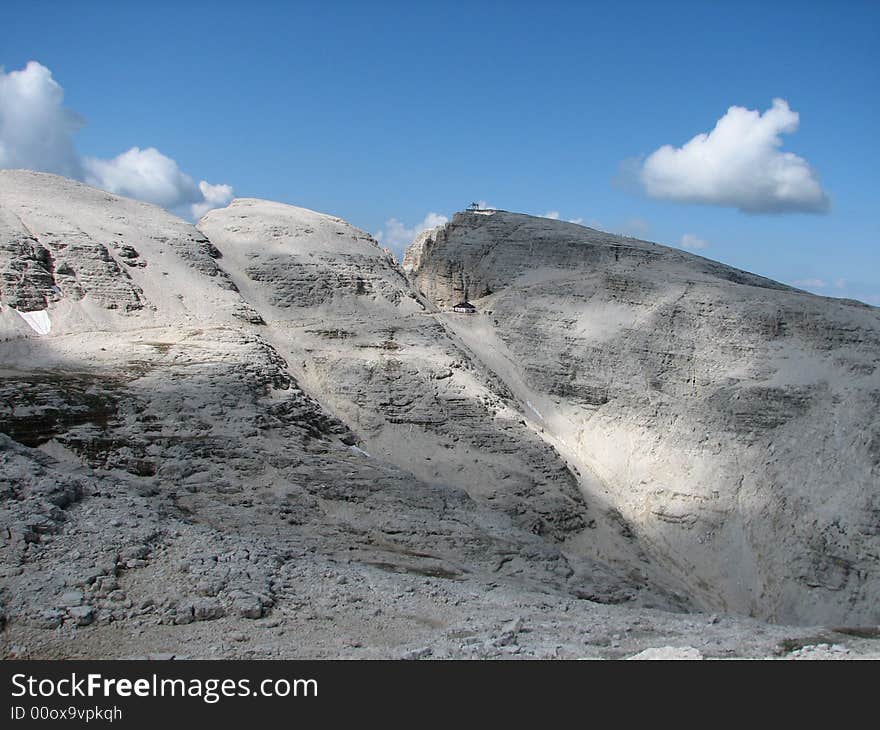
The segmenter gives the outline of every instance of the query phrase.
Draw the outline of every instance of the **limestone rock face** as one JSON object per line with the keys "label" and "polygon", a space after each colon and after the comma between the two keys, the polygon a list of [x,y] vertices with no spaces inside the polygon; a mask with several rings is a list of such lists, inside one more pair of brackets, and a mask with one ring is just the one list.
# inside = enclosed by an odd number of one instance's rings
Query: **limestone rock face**
{"label": "limestone rock face", "polygon": [[[619,524],[608,522],[600,505],[585,500],[578,475],[551,445],[525,423],[506,385],[471,356],[416,295],[396,262],[369,236],[336,218],[265,201],[241,200],[224,209],[212,211],[199,222],[199,228],[222,251],[224,265],[238,288],[266,318],[274,345],[285,354],[297,379],[310,393],[356,431],[360,449],[432,484],[454,485],[476,501],[504,513],[522,529],[572,553],[573,591],[604,600],[635,599],[646,588],[642,580],[625,579],[617,588],[596,588],[595,579],[611,571],[612,551],[601,551],[608,530],[625,545],[626,558],[642,554],[637,542],[619,537]],[[631,569],[622,558],[616,571],[629,577]],[[678,606],[684,597],[672,600]]]}
{"label": "limestone rock face", "polygon": [[[778,290],[792,290],[783,284],[680,251],[630,238],[618,236],[567,222],[500,211],[477,210],[457,213],[449,223],[420,234],[406,251],[403,266],[415,284],[432,302],[441,307],[448,307],[456,302],[484,297],[506,286],[522,275],[544,268],[554,269],[608,272],[629,268],[660,266],[664,271],[677,264],[687,275]],[[625,294],[626,282],[620,281],[621,294]]]}
{"label": "limestone rock face", "polygon": [[23,171],[0,170],[0,307],[0,321],[15,320],[7,307],[23,313],[44,311],[57,326],[66,321],[73,333],[101,323],[112,322],[114,327],[136,326],[126,315],[143,311],[144,316],[137,322],[193,319],[200,314],[249,316],[252,312],[246,303],[232,291],[233,286],[217,262],[219,253],[196,228],[156,207],[112,195],[61,177]]}
{"label": "limestone rock face", "polygon": [[547,219],[501,212],[492,214],[463,213],[419,243],[408,258],[413,284],[441,311],[464,296],[476,304],[480,313],[469,317],[443,312],[436,318],[459,336],[473,354],[509,386],[527,418],[545,429],[579,469],[597,475],[604,499],[618,510],[653,558],[678,575],[703,607],[747,613],[779,621],[880,621],[880,461],[877,447],[880,424],[880,310],[859,303],[822,298],[681,251]]}
{"label": "limestone rock face", "polygon": [[[0,304],[0,535],[0,610],[7,629],[42,656],[97,652],[94,638],[113,624],[192,627],[192,651],[202,657],[219,634],[200,635],[198,627],[211,622],[286,622],[298,638],[319,615],[335,617],[316,631],[307,655],[336,655],[325,643],[330,636],[361,636],[376,615],[389,614],[374,649],[381,656],[404,639],[471,616],[491,590],[564,609],[567,601],[682,607],[687,600],[603,560],[588,548],[592,515],[570,470],[553,449],[524,425],[498,381],[472,363],[430,315],[400,269],[369,236],[332,217],[257,201],[240,201],[205,218],[199,230],[153,207],[125,200],[55,176],[3,171],[0,179],[5,279]],[[161,649],[161,635],[136,646]],[[117,656],[113,638],[102,655]],[[498,609],[483,618],[488,632]],[[37,314],[52,325],[39,331]]]}
{"label": "limestone rock face", "polygon": [[[876,623],[878,400],[876,309],[816,298],[684,253],[508,213],[463,214],[424,237],[406,259],[415,282],[369,235],[334,217],[265,201],[239,200],[191,225],[165,212],[51,175],[0,170],[0,626],[4,657],[168,656],[169,648],[192,657],[625,657],[651,647],[698,646],[704,656],[761,656],[821,642],[860,657],[859,633],[766,626],[739,615],[708,618],[686,613],[702,608],[803,622]],[[477,315],[445,313],[444,304],[466,297],[478,304]],[[541,266],[529,258],[540,236]]]}

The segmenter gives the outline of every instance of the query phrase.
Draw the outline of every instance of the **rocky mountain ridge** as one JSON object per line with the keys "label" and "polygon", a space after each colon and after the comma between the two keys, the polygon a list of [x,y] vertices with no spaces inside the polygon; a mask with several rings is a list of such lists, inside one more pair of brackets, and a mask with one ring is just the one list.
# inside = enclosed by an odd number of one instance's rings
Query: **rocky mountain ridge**
{"label": "rocky mountain ridge", "polygon": [[478,304],[479,315],[440,315],[519,396],[526,416],[565,443],[573,464],[600,477],[601,490],[647,546],[648,553],[688,584],[688,593],[704,608],[736,611],[781,621],[877,620],[880,459],[880,311],[860,303],[818,297],[684,252],[564,223],[515,214],[468,212],[414,241],[404,263],[416,287],[441,310],[464,297]]}
{"label": "rocky mountain ridge", "polygon": [[[200,656],[622,656],[655,645],[697,642],[707,623],[681,611],[714,610],[803,623],[876,624],[876,463],[873,457],[877,309],[828,302],[723,266],[641,242],[582,243],[589,229],[507,213],[477,218],[460,213],[447,228],[416,241],[402,268],[368,235],[337,218],[275,203],[241,198],[192,226],[158,209],[46,174],[0,170],[0,529],[5,653],[11,657],[99,654],[173,653]],[[826,392],[849,464],[844,487],[803,495],[778,475],[788,467],[814,490],[821,468],[791,469],[799,436],[811,449],[827,435],[830,417],[805,430],[800,420]],[[799,646],[843,641],[832,630],[763,629],[734,616],[713,622],[706,655],[765,655],[787,640]],[[769,349],[765,342],[811,336],[816,342],[798,382],[773,383],[791,352]],[[764,292],[756,314],[745,317],[717,294],[729,286]],[[477,300],[478,315],[454,315],[444,310],[459,295]],[[841,366],[853,382],[816,388],[817,380]],[[777,562],[757,554],[772,542],[790,551]],[[736,504],[764,509],[769,520],[744,519]],[[746,352],[754,359],[746,377],[731,371]],[[802,296],[822,324],[797,314]],[[673,284],[632,273],[659,269]],[[746,481],[732,488],[732,459]],[[725,334],[712,357],[712,328]],[[731,456],[718,444],[733,438]]]}

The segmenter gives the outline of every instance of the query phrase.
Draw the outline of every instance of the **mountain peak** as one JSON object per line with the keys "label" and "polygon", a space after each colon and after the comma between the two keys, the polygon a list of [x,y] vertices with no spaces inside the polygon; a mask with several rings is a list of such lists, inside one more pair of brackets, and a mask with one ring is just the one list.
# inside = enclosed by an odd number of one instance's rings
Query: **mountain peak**
{"label": "mountain peak", "polygon": [[419,234],[404,254],[404,268],[412,277],[417,287],[441,307],[464,298],[479,298],[501,289],[523,276],[534,276],[535,270],[543,270],[548,277],[553,271],[559,279],[569,278],[579,272],[589,275],[601,273],[674,281],[707,282],[717,280],[763,288],[794,291],[791,287],[675,248],[605,232],[568,222],[506,211],[465,210],[455,214],[452,220],[444,225]]}

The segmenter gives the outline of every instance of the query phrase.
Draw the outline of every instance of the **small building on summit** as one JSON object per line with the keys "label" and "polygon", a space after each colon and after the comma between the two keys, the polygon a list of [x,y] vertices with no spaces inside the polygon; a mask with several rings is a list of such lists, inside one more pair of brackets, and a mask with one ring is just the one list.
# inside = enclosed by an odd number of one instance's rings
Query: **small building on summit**
{"label": "small building on summit", "polygon": [[463,301],[454,305],[451,309],[455,312],[468,314],[472,314],[476,313],[477,309],[474,305],[467,301]]}

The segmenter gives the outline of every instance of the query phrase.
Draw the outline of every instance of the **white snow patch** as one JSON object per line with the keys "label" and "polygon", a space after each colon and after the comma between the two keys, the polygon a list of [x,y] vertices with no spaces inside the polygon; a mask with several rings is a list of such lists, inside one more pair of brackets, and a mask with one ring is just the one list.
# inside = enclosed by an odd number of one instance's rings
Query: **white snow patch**
{"label": "white snow patch", "polygon": [[51,321],[47,311],[43,310],[24,312],[11,308],[18,313],[35,332],[40,335],[46,335],[50,333],[51,329]]}
{"label": "white snow patch", "polygon": [[366,452],[355,445],[353,445],[349,447],[353,452],[358,453],[368,458],[371,458],[371,455]]}
{"label": "white snow patch", "polygon": [[526,404],[541,420],[545,420],[542,414],[533,406],[531,402],[527,400]]}

